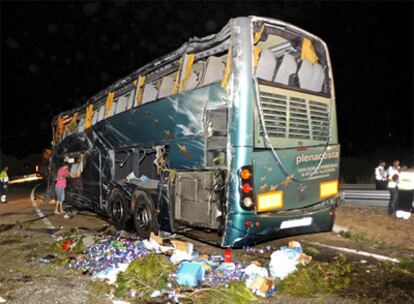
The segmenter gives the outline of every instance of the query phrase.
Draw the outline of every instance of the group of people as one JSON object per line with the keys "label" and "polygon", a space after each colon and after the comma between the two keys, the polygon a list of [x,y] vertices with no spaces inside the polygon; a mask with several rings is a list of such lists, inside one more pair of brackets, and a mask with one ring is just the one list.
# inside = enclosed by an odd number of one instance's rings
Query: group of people
{"label": "group of people", "polygon": [[400,160],[395,160],[387,170],[385,161],[380,161],[378,166],[375,169],[375,174],[376,190],[388,190],[390,193],[390,198],[388,208],[388,214],[396,217],[406,219],[410,218],[414,196],[414,167],[409,168],[406,166],[400,166]]}

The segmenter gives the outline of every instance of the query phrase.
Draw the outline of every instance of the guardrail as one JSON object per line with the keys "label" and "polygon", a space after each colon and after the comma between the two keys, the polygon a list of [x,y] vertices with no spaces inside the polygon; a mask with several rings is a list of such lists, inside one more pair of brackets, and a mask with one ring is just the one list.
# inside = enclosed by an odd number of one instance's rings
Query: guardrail
{"label": "guardrail", "polygon": [[363,190],[361,189],[368,190],[375,190],[375,184],[340,184],[340,189],[343,190],[349,190],[354,189]]}
{"label": "guardrail", "polygon": [[369,206],[387,207],[389,199],[390,199],[390,195],[388,191],[370,190],[344,190],[340,192],[341,199],[348,203]]}

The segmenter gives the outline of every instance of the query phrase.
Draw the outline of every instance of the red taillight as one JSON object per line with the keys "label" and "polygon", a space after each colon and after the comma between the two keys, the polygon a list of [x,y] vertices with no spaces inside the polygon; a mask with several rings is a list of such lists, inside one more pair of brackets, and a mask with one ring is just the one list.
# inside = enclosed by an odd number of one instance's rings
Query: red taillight
{"label": "red taillight", "polygon": [[260,227],[261,223],[260,221],[257,221],[255,224],[256,227]]}
{"label": "red taillight", "polygon": [[249,179],[249,178],[251,175],[250,171],[247,169],[243,169],[240,174],[242,179],[245,180]]}
{"label": "red taillight", "polygon": [[242,189],[243,193],[247,194],[251,192],[252,189],[250,184],[246,183],[244,185],[243,183]]}
{"label": "red taillight", "polygon": [[[255,205],[253,193],[254,191],[253,185],[254,181],[253,176],[253,168],[251,165],[247,165],[240,168],[237,173],[238,177],[240,196],[240,204],[243,209],[248,210],[253,210]],[[248,225],[252,226],[254,224],[253,222]]]}
{"label": "red taillight", "polygon": [[252,226],[253,222],[250,220],[249,220],[245,222],[245,226],[248,228],[250,228]]}

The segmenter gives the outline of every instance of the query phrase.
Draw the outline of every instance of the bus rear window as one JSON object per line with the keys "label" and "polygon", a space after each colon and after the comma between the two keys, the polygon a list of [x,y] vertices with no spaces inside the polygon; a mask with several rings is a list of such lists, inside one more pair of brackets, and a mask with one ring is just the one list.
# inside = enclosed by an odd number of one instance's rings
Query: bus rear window
{"label": "bus rear window", "polygon": [[326,95],[330,95],[329,70],[325,50],[323,44],[319,41],[288,30],[261,24],[255,24],[254,29],[254,58],[255,76],[259,79],[277,85],[294,89],[304,90],[310,93],[317,93]]}

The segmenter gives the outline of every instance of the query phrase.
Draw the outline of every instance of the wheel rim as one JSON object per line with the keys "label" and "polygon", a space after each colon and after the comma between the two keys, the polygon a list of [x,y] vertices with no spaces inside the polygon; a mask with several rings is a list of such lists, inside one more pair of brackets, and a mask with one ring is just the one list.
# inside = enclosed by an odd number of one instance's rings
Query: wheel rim
{"label": "wheel rim", "polygon": [[151,211],[146,204],[141,202],[137,207],[137,209],[135,215],[136,222],[138,225],[139,229],[148,230],[151,225],[152,220],[152,216]]}
{"label": "wheel rim", "polygon": [[112,208],[113,217],[116,222],[120,222],[122,219],[124,211],[123,209],[123,205],[120,199],[118,198],[113,204],[113,210]]}

